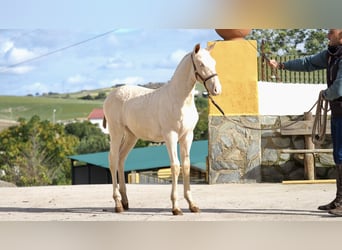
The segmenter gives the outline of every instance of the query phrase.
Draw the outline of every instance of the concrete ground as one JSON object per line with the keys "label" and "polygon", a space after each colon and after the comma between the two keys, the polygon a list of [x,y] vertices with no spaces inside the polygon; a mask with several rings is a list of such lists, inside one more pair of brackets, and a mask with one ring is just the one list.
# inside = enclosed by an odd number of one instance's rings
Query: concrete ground
{"label": "concrete ground", "polygon": [[112,199],[112,185],[45,186],[41,187],[0,187],[0,221],[342,221],[342,217],[333,217],[326,212],[317,210],[317,206],[331,201],[334,197],[336,188],[334,184],[280,184],[259,183],[255,184],[229,184],[207,185],[192,185],[192,195],[202,212],[195,214],[188,211],[186,202],[183,198],[182,185],[179,186],[180,205],[184,212],[183,216],[173,216],[171,212],[170,185],[149,185],[131,184],[127,185],[130,210],[120,214],[114,213],[114,203]]}

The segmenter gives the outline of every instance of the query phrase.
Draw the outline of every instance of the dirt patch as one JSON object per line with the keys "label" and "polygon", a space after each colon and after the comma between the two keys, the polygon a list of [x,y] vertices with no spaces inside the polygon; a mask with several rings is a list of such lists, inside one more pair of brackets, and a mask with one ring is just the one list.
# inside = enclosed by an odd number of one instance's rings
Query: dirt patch
{"label": "dirt patch", "polygon": [[6,120],[0,119],[0,132],[5,129],[12,126],[18,125],[19,123],[15,121],[11,120]]}
{"label": "dirt patch", "polygon": [[12,183],[7,182],[0,180],[0,187],[16,187],[16,185]]}
{"label": "dirt patch", "polygon": [[317,210],[318,205],[324,204],[333,199],[336,187],[332,184],[288,185],[287,184],[233,184],[211,185],[192,185],[193,197],[201,209],[201,213],[191,213],[185,200],[182,196],[182,185],[179,186],[179,204],[183,212],[183,216],[173,216],[171,212],[171,203],[170,198],[171,185],[153,185],[131,184],[127,186],[130,209],[120,214],[114,212],[114,203],[112,197],[112,188],[111,184],[97,185],[53,186],[31,187],[4,187],[0,189],[0,221],[140,221],[278,221],[342,221],[342,217],[332,217],[326,212]]}

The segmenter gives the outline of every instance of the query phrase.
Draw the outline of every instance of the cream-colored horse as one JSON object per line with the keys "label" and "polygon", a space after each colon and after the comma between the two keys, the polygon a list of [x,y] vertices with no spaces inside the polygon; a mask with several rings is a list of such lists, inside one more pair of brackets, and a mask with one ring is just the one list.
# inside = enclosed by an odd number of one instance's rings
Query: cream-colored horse
{"label": "cream-colored horse", "polygon": [[[201,49],[198,43],[194,48],[193,52],[188,54],[182,59],[169,83],[155,90],[137,86],[124,86],[117,88],[110,93],[104,102],[104,126],[107,120],[111,139],[109,161],[113,184],[113,196],[115,203],[115,212],[121,212],[128,209],[128,201],[126,193],[124,170],[124,163],[129,152],[134,146],[139,138],[149,141],[160,142],[165,142],[169,155],[172,174],[172,188],[171,197],[173,215],[183,214],[178,204],[177,184],[180,171],[180,163],[177,153],[177,141],[180,145],[181,163],[183,173],[184,197],[188,201],[190,210],[195,213],[200,211],[193,201],[190,189],[190,149],[193,138],[193,131],[198,120],[198,115],[194,100],[194,88],[197,79],[204,84],[211,95],[217,95],[221,93],[221,86],[215,70],[215,60],[211,57],[209,52],[212,47],[205,49]],[[118,172],[119,188],[117,181],[117,171]]]}

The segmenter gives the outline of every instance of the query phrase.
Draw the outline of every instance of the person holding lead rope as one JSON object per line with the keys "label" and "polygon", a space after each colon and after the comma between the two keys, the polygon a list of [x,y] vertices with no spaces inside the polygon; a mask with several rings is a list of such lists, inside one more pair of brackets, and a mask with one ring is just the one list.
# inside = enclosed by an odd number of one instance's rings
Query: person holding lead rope
{"label": "person holding lead rope", "polygon": [[336,171],[336,184],[337,190],[335,199],[328,204],[319,206],[318,209],[327,211],[331,214],[337,216],[342,216],[342,59],[342,29],[329,29],[327,36],[329,41],[328,48],[314,55],[301,58],[280,63],[274,60],[268,60],[268,64],[272,67],[276,69],[294,71],[312,71],[316,70],[327,69],[327,89],[321,91],[320,94],[324,99],[328,101],[331,109],[331,136],[333,144],[333,155]]}

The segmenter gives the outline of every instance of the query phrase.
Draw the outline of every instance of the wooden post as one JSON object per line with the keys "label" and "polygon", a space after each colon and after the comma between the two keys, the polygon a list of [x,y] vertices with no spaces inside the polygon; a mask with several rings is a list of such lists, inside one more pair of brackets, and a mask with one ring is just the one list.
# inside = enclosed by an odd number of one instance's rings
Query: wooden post
{"label": "wooden post", "polygon": [[72,185],[73,185],[77,184],[75,182],[75,170],[74,161],[76,160],[71,159],[71,171]]}
{"label": "wooden post", "polygon": [[131,179],[130,183],[135,184],[136,184],[136,171],[131,171],[130,175],[131,173]]}
{"label": "wooden post", "polygon": [[267,65],[264,54],[264,48],[265,42],[266,41],[262,40],[261,45],[261,51],[262,55],[261,58],[261,80],[264,81],[268,81],[265,78],[265,65],[267,69]]}
{"label": "wooden post", "polygon": [[[314,155],[310,153],[305,153],[304,158],[304,165],[305,175],[306,179],[310,180],[314,180],[315,178],[315,164]],[[313,149],[316,147],[315,146],[312,141],[312,136],[310,135],[306,135],[304,136],[305,144],[305,149]],[[304,112],[304,120],[313,120],[313,117],[311,112]]]}

